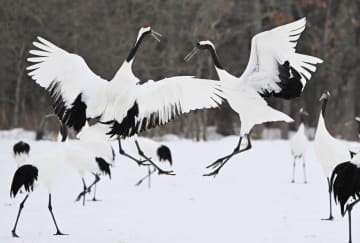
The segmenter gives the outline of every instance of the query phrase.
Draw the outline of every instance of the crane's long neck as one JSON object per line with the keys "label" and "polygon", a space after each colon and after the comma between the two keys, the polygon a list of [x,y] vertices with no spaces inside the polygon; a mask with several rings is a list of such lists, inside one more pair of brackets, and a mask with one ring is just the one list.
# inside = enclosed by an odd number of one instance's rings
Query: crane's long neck
{"label": "crane's long neck", "polygon": [[328,100],[329,99],[325,98],[322,103],[322,107],[321,111],[322,113],[322,115],[325,119],[325,113]]}
{"label": "crane's long neck", "polygon": [[66,142],[68,139],[68,130],[67,126],[60,121],[59,120],[60,124],[60,129],[58,135],[58,141],[61,142]]}
{"label": "crane's long neck", "polygon": [[131,62],[134,58],[136,53],[144,38],[144,35],[141,35],[138,39],[135,44],[132,48],[126,60],[127,62]]}
{"label": "crane's long neck", "polygon": [[302,112],[300,115],[300,123],[303,123],[304,121],[304,114]]}
{"label": "crane's long neck", "polygon": [[216,52],[214,48],[208,48],[209,51],[211,55],[215,65],[217,69],[221,69],[222,70],[224,69],[222,65],[220,63]]}
{"label": "crane's long neck", "polygon": [[331,136],[328,131],[326,127],[325,120],[325,113],[327,102],[327,98],[325,98],[322,103],[321,114],[320,112],[318,123],[316,132],[315,137],[322,137]]}

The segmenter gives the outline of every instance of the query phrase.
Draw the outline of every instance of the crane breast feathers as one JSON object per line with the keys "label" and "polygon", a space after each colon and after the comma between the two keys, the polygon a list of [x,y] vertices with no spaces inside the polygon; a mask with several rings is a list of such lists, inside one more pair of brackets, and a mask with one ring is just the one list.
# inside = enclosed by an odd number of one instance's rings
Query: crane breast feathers
{"label": "crane breast feathers", "polygon": [[[107,81],[94,74],[90,69],[82,57],[68,52],[58,47],[45,39],[38,37],[38,41],[32,43],[37,49],[29,51],[32,56],[27,59],[32,65],[27,66],[28,74],[37,84],[49,91],[54,104],[55,113],[69,126],[74,123],[75,109],[73,112],[69,111],[76,104],[83,101],[86,111],[97,115],[105,106],[105,101],[97,100],[96,106],[93,101],[89,106],[90,101],[99,98],[99,93],[104,93],[108,85]],[[86,114],[82,106],[82,115]]]}
{"label": "crane breast feathers", "polygon": [[200,109],[217,107],[223,101],[221,87],[219,81],[204,79],[200,79],[187,76],[179,76],[175,77],[167,78],[156,82],[151,81],[134,87],[134,103],[126,113],[121,112],[123,115],[115,117],[116,122],[113,120],[111,130],[107,133],[110,135],[119,135],[123,137],[131,136],[145,130],[159,125],[163,125],[177,116],[195,110]]}
{"label": "crane breast feathers", "polygon": [[[312,56],[296,53],[296,48],[297,42],[305,28],[306,23],[306,19],[302,18],[294,22],[271,29],[258,34],[253,37],[250,58],[247,70],[252,71],[247,81],[257,90],[266,96],[270,95],[279,94],[278,96],[284,98],[293,98],[299,96],[306,84],[306,81],[311,78],[311,72],[316,72],[316,64],[323,63],[321,59]],[[250,77],[255,75],[255,77]]]}

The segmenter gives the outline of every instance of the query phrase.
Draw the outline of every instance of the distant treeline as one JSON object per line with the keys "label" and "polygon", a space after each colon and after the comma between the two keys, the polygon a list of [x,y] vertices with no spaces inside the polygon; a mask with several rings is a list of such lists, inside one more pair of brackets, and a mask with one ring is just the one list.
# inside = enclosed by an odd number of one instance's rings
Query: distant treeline
{"label": "distant treeline", "polygon": [[[360,23],[360,1],[310,0],[248,0],[151,0],[85,0],[81,1],[65,0],[15,0],[1,0],[0,10],[0,129],[19,127],[30,129],[38,129],[44,116],[52,111],[51,102],[46,92],[32,81],[26,74],[26,59],[36,36],[44,37],[65,49],[80,55],[85,59],[92,70],[104,78],[111,79],[126,57],[136,38],[139,27],[147,23],[164,36],[160,43],[150,39],[144,42],[137,54],[133,70],[142,82],[151,79],[155,80],[174,75],[195,75],[199,77],[217,79],[213,63],[208,54],[202,53],[186,63],[182,60],[199,39],[209,39],[215,43],[219,57],[225,68],[232,74],[240,76],[248,61],[251,37],[257,33],[302,17],[307,17],[307,28],[304,32],[297,47],[298,51],[320,57],[325,60],[306,87],[302,97],[291,101],[269,99],[269,103],[295,118],[300,107],[304,107],[310,114],[307,125],[316,126],[320,105],[318,100],[323,90],[327,89],[333,94],[328,104],[327,121],[329,130],[335,135],[349,139],[357,139],[357,123],[352,119],[360,113],[360,56],[359,45]],[[220,110],[198,111],[182,117],[162,128],[156,128],[148,133],[152,136],[170,132],[189,137],[204,138],[206,127],[210,125],[216,126],[219,133],[227,135],[235,133],[240,125],[237,116],[226,105]],[[296,124],[265,124],[282,128],[282,135],[286,138],[288,130],[297,128]],[[255,130],[255,135],[262,128],[258,126]]]}

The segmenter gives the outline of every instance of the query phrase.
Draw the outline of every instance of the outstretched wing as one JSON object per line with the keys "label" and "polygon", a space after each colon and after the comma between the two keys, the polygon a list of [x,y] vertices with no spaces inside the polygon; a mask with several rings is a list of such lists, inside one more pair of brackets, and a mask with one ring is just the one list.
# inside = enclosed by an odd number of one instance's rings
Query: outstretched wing
{"label": "outstretched wing", "polygon": [[37,49],[31,50],[30,53],[33,56],[26,59],[33,64],[27,67],[29,71],[28,75],[38,84],[49,92],[53,102],[54,110],[62,122],[68,126],[73,128],[78,132],[85,124],[86,118],[100,116],[104,109],[106,104],[106,89],[108,82],[92,72],[82,57],[68,52],[58,47],[45,39],[38,37],[38,41],[32,43]]}
{"label": "outstretched wing", "polygon": [[[158,82],[150,81],[144,84],[135,86],[133,92],[133,98],[128,98],[132,103],[126,113],[122,112],[118,113],[113,121],[109,122],[111,129],[108,134],[112,136],[117,135],[124,137],[131,136],[145,130],[159,125],[163,125],[179,115],[195,110],[200,109],[217,107],[222,101],[222,93],[219,81],[195,78],[186,76],[178,76],[176,77],[166,78]],[[120,107],[116,105],[114,107]]]}
{"label": "outstretched wing", "polygon": [[253,37],[249,62],[243,76],[245,76],[244,82],[251,86],[263,96],[273,96],[288,99],[298,97],[301,93],[306,83],[311,77],[311,72],[316,72],[316,64],[323,63],[321,59],[312,56],[296,53],[295,50],[298,40],[306,25],[306,19],[304,18],[296,21],[258,34]]}

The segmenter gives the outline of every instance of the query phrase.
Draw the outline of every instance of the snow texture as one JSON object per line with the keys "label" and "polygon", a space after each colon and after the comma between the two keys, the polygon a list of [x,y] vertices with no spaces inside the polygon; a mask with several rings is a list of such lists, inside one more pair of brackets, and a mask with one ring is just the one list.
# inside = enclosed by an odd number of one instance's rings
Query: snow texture
{"label": "snow texture", "polygon": [[[328,198],[326,181],[321,166],[316,160],[311,142],[305,156],[308,168],[308,184],[296,183],[291,185],[292,158],[288,141],[275,140],[271,141],[253,141],[253,149],[232,159],[215,179],[201,176],[205,171],[205,166],[219,157],[232,151],[238,138],[234,136],[215,141],[198,143],[181,139],[165,142],[172,150],[176,176],[152,176],[152,186],[149,190],[145,182],[139,188],[133,185],[147,173],[147,169],[139,167],[133,162],[119,155],[112,170],[113,179],[103,178],[97,189],[97,195],[101,202],[88,202],[84,208],[80,203],[74,203],[74,199],[82,189],[81,181],[76,172],[69,170],[64,172],[54,190],[53,199],[53,209],[60,228],[67,236],[53,236],[55,229],[47,209],[47,190],[40,185],[29,198],[26,203],[17,228],[20,239],[12,239],[11,232],[19,205],[25,194],[20,194],[14,199],[10,199],[9,192],[12,176],[16,169],[16,164],[12,155],[12,146],[18,140],[0,140],[0,243],[14,242],[37,243],[59,242],[64,243],[90,243],[95,242],[118,243],[216,243],[220,242],[233,243],[243,242],[252,243],[335,243],[347,241],[347,218],[341,218],[337,205],[334,210],[335,221],[331,222],[319,220],[328,216]],[[39,142],[30,141],[32,154],[50,150],[56,142],[43,141]],[[353,209],[353,229],[360,227],[360,206]],[[353,236],[354,242],[360,242],[360,232],[354,229]],[[90,182],[94,179],[90,174],[86,180]],[[117,143],[114,147],[117,153]]]}

